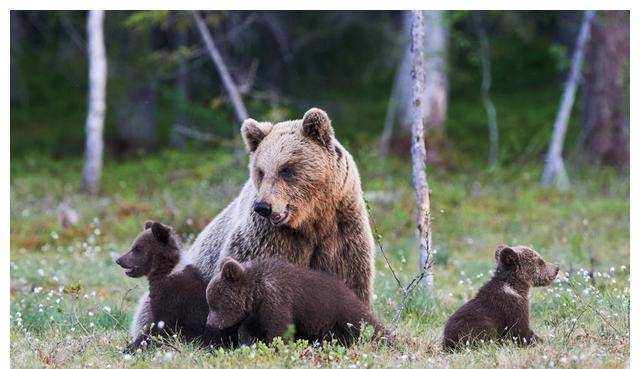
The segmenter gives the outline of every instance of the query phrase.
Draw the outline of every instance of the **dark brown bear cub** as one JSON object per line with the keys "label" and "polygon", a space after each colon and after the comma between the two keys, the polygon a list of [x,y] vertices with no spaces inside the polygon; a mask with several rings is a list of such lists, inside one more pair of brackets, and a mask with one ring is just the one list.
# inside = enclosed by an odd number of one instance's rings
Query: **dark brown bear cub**
{"label": "dark brown bear cub", "polygon": [[497,265],[493,278],[483,285],[476,296],[456,311],[449,319],[444,330],[443,348],[449,352],[481,340],[486,341],[493,339],[500,341],[509,340],[514,340],[521,344],[527,345],[541,340],[531,329],[529,323],[529,304],[528,295],[532,287],[541,287],[550,285],[556,277],[559,271],[558,267],[542,259],[539,254],[526,246],[510,247],[501,244],[495,251],[495,257]]}
{"label": "dark brown bear cub", "polygon": [[207,299],[209,306],[207,325],[212,328],[223,329],[240,324],[238,335],[241,344],[250,344],[257,339],[270,343],[275,337],[282,336],[293,326],[294,339],[305,339],[311,342],[332,339],[346,345],[350,344],[359,337],[362,323],[370,324],[378,337],[386,334],[386,330],[373,316],[366,305],[341,281],[329,274],[296,266],[280,258],[261,258],[242,264],[231,258],[226,257],[221,264],[221,270],[209,283],[207,290]]}
{"label": "dark brown bear cub", "polygon": [[178,333],[187,341],[197,340],[206,345],[223,343],[224,332],[206,330],[206,321],[208,310],[205,293],[207,284],[197,269],[187,264],[182,255],[180,241],[171,228],[158,222],[146,221],[143,230],[133,241],[131,250],[119,257],[115,262],[125,269],[125,274],[134,278],[147,276],[149,284],[149,296],[153,325],[137,333],[137,337],[125,350],[131,353],[141,346],[146,347],[153,335],[162,335],[169,336]]}

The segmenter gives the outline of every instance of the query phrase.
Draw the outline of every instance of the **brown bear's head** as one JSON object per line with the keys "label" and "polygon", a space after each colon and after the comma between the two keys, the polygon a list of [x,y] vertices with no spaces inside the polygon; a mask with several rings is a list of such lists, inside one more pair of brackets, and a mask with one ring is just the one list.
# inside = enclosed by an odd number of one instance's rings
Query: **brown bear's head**
{"label": "brown bear's head", "polygon": [[221,262],[221,271],[211,279],[207,287],[206,293],[206,297],[209,308],[207,320],[207,326],[212,329],[224,329],[235,325],[247,317],[251,309],[252,298],[251,294],[252,288],[250,280],[243,265],[230,257],[226,257]]}
{"label": "brown bear's head", "polygon": [[119,257],[115,262],[125,269],[125,275],[135,278],[137,278],[150,274],[153,265],[154,258],[159,259],[158,255],[164,259],[179,259],[180,245],[173,234],[171,228],[160,223],[149,220],[144,223],[144,230],[135,238],[129,251]]}
{"label": "brown bear's head", "polygon": [[313,108],[306,112],[302,120],[282,122],[274,125],[266,122],[260,123],[252,119],[247,119],[242,126],[242,135],[250,157],[250,175],[258,194],[253,208],[256,213],[269,219],[273,225],[286,225],[293,228],[298,228],[307,221],[322,216],[322,208],[332,201],[337,187],[344,183],[346,176],[338,163],[343,154],[336,146],[333,130],[328,115],[322,110]]}
{"label": "brown bear's head", "polygon": [[536,252],[528,247],[522,246],[510,247],[506,245],[500,245],[496,247],[495,256],[498,266],[496,270],[496,274],[507,273],[520,281],[524,282],[531,286],[536,287],[548,286],[554,281],[559,271],[559,267],[551,263],[547,262]]}

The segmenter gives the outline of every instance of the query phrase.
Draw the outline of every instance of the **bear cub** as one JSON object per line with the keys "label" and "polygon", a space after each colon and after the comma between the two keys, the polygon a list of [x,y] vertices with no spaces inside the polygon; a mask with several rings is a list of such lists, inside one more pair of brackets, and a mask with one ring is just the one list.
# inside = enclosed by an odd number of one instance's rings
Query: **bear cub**
{"label": "bear cub", "polygon": [[523,246],[511,247],[504,245],[500,245],[496,248],[495,255],[497,265],[493,278],[482,286],[476,296],[457,310],[449,319],[444,330],[443,347],[445,351],[452,351],[481,340],[486,341],[493,339],[500,341],[513,340],[522,345],[526,345],[542,341],[531,329],[529,323],[529,293],[531,288],[549,286],[555,279],[559,271],[558,267],[546,261],[537,253],[531,249]]}
{"label": "bear cub", "polygon": [[221,262],[221,269],[209,283],[206,294],[209,310],[206,326],[217,329],[223,329],[239,324],[238,337],[241,344],[251,345],[256,339],[269,343],[276,337],[285,335],[293,327],[293,338],[298,339],[305,339],[311,342],[334,339],[345,345],[349,345],[360,335],[361,323],[367,323],[373,327],[376,338],[386,339],[387,331],[370,312],[367,306],[341,281],[332,275],[294,265],[280,258],[273,257],[256,259],[242,264],[227,256]]}
{"label": "bear cub", "polygon": [[134,278],[147,276],[149,287],[149,297],[153,323],[151,327],[146,327],[126,349],[127,352],[132,352],[139,348],[148,346],[151,342],[151,336],[158,335],[171,336],[178,333],[187,341],[199,340],[203,345],[222,344],[226,332],[206,330],[206,321],[208,309],[205,295],[207,283],[196,268],[187,264],[181,252],[181,243],[178,237],[170,227],[154,221],[146,221],[142,232],[134,239],[131,249],[116,260],[117,264],[124,268],[127,276]]}

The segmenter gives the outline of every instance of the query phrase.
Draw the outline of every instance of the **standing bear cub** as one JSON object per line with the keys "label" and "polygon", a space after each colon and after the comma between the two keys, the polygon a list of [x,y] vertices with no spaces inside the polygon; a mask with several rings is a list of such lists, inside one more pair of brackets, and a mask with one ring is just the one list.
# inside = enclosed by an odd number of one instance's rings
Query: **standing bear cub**
{"label": "standing bear cub", "polygon": [[134,278],[147,276],[149,284],[149,297],[153,322],[136,334],[135,340],[127,347],[126,352],[132,352],[141,347],[146,347],[154,335],[170,336],[179,333],[186,341],[198,340],[205,345],[215,344],[219,345],[231,340],[223,331],[206,330],[206,321],[208,310],[205,294],[207,283],[197,269],[187,263],[181,253],[181,242],[170,227],[154,221],[146,221],[142,232],[134,239],[131,249],[116,260],[117,264],[124,268],[127,276]]}
{"label": "standing bear cub", "polygon": [[497,265],[493,278],[483,285],[476,296],[456,311],[449,319],[444,330],[443,348],[447,351],[453,351],[475,341],[495,339],[500,340],[514,340],[521,344],[527,345],[541,340],[531,329],[529,323],[529,304],[528,295],[532,287],[541,287],[550,285],[557,276],[559,268],[541,258],[539,254],[527,247],[522,246],[514,247],[499,245],[494,253]]}
{"label": "standing bear cub", "polygon": [[312,342],[333,339],[345,345],[351,344],[360,334],[362,322],[372,326],[377,338],[386,335],[386,330],[373,316],[364,302],[340,280],[326,273],[312,270],[294,265],[280,258],[262,258],[241,264],[228,256],[222,262],[222,269],[209,283],[207,290],[207,299],[209,306],[207,325],[212,328],[223,329],[239,324],[238,337],[241,344],[250,344],[256,339],[270,343],[275,337],[282,336],[293,327],[293,336],[297,339],[305,339]]}

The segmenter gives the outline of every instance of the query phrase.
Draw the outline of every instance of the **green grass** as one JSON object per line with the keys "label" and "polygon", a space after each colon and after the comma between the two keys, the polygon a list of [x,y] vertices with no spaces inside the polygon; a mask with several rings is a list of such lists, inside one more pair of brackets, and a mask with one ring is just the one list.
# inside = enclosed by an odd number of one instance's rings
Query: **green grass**
{"label": "green grass", "polygon": [[[211,352],[176,343],[179,353],[166,346],[127,358],[120,352],[127,342],[129,322],[137,299],[146,287],[146,281],[127,278],[113,262],[114,257],[125,250],[146,219],[156,219],[174,225],[188,243],[236,194],[247,173],[245,161],[237,163],[227,153],[165,151],[146,158],[119,162],[107,161],[103,175],[103,195],[93,198],[80,194],[79,177],[82,162],[78,159],[53,160],[41,155],[11,159],[11,292],[11,365],[16,368],[65,367],[135,367],[139,368],[216,367],[437,367],[460,368],[625,367],[629,356],[629,176],[608,168],[581,168],[571,171],[572,190],[565,194],[539,188],[540,167],[524,165],[490,172],[471,166],[450,171],[429,173],[432,190],[433,238],[436,247],[435,286],[431,294],[419,290],[411,297],[400,319],[398,333],[413,339],[393,349],[366,341],[349,349],[331,345],[311,348],[303,343],[261,345],[230,351]],[[465,301],[489,278],[495,244],[503,243],[532,245],[548,260],[558,263],[572,278],[532,293],[532,326],[546,342],[531,348],[491,345],[449,356],[439,350],[443,325],[450,314]],[[398,160],[380,162],[365,148],[355,154],[386,252],[405,283],[413,277],[418,269],[414,236],[414,203],[409,164]],[[374,309],[381,320],[390,325],[402,297],[378,251]],[[58,224],[56,207],[64,199],[82,216],[76,229],[64,229]],[[590,256],[594,258],[595,287],[583,275],[590,269]]]}

